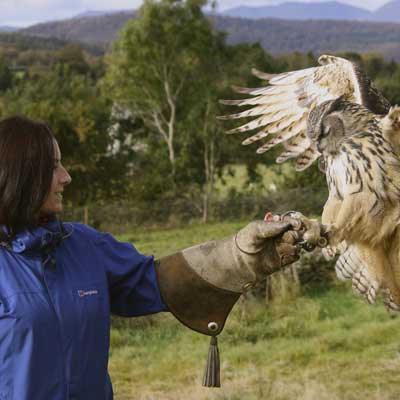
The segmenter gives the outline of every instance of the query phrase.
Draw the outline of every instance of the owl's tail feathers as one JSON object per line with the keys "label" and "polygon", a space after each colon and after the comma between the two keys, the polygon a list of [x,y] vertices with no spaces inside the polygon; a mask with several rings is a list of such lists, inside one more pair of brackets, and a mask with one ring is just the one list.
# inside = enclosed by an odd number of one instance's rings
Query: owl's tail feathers
{"label": "owl's tail feathers", "polygon": [[[343,252],[336,262],[335,269],[337,276],[340,280],[351,280],[353,289],[356,293],[361,295],[370,304],[375,304],[380,287],[380,283],[377,278],[372,272],[367,263],[362,257],[356,246],[350,244]],[[341,244],[343,248],[346,244]]]}

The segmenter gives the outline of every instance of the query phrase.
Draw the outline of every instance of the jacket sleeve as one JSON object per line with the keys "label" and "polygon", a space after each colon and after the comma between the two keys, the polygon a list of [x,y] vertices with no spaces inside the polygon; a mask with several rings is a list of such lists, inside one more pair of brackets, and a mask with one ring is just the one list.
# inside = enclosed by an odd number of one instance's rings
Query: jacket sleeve
{"label": "jacket sleeve", "polygon": [[154,261],[153,257],[145,256],[141,254],[129,243],[119,242],[111,234],[101,234],[96,242],[100,250],[104,267],[107,275],[109,290],[111,312],[116,315],[128,317],[147,315],[168,310],[161,297],[156,274]]}

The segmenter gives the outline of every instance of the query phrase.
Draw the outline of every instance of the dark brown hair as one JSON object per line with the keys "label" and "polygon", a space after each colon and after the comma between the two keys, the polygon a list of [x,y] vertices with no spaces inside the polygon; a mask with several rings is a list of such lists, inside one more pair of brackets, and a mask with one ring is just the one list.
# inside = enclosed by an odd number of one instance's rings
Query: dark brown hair
{"label": "dark brown hair", "polygon": [[[0,224],[6,227],[10,238],[22,229],[37,224],[40,210],[50,189],[52,180],[54,163],[54,135],[45,123],[18,116],[0,120]],[[4,238],[3,229],[0,235]]]}

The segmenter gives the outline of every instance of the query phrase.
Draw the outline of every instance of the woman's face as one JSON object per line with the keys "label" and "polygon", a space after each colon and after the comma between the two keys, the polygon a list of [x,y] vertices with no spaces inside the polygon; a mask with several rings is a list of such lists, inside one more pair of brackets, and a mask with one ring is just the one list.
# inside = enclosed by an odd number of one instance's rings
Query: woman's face
{"label": "woman's face", "polygon": [[58,143],[54,140],[54,165],[53,176],[51,186],[49,192],[45,201],[41,209],[41,213],[46,215],[51,214],[56,214],[62,212],[63,208],[63,193],[64,189],[71,181],[71,177],[61,163],[61,155]]}

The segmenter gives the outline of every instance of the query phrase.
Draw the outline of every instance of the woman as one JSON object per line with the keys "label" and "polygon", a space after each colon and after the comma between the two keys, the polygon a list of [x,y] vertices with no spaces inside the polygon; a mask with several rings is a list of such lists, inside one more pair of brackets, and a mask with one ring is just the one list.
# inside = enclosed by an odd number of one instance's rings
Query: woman
{"label": "woman", "polygon": [[[170,310],[186,325],[203,333],[214,335],[220,332],[230,310],[242,292],[267,275],[298,258],[298,242],[303,236],[288,230],[293,226],[298,227],[303,224],[296,220],[267,223],[259,221],[249,225],[232,238],[217,242],[211,242],[188,249],[155,263],[153,258],[139,254],[131,244],[117,242],[111,235],[99,232],[82,224],[61,223],[57,216],[63,210],[63,194],[72,179],[63,166],[59,147],[52,132],[46,124],[21,117],[11,117],[0,122],[0,400],[87,400],[112,399],[112,387],[107,371],[110,322],[110,312],[121,316],[132,317]],[[313,224],[311,230],[316,239],[319,235],[319,225]]]}

